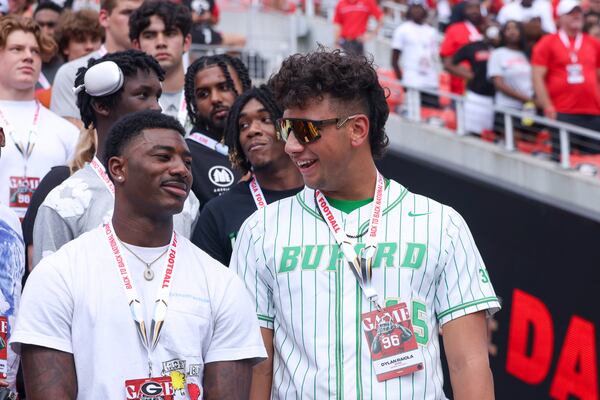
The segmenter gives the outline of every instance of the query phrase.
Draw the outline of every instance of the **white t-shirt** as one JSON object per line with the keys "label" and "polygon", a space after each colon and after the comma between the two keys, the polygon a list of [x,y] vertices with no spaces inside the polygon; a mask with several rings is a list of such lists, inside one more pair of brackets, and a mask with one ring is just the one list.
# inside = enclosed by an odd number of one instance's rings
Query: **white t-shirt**
{"label": "white t-shirt", "polygon": [[392,45],[393,49],[398,50],[402,52],[400,62],[403,75],[403,81],[413,86],[420,88],[438,88],[439,75],[436,58],[438,50],[439,38],[438,32],[432,27],[426,24],[417,24],[411,21],[407,21],[396,28],[394,32]]}
{"label": "white t-shirt", "polygon": [[[65,165],[73,155],[78,140],[79,130],[72,124],[40,105],[40,112],[37,127],[37,135],[30,135],[36,108],[36,101],[16,101],[0,100],[0,110],[10,125],[4,128],[6,139],[6,145],[2,150],[2,156],[0,160],[0,202],[11,207],[18,217],[23,218],[27,209],[32,192],[28,188],[35,190],[41,180],[52,167],[59,165]],[[27,163],[18,149],[15,140],[25,146],[29,143],[35,144]],[[4,125],[3,119],[0,117],[0,124]]]}
{"label": "white t-shirt", "polygon": [[556,25],[553,18],[551,4],[549,0],[534,0],[530,8],[523,7],[520,0],[515,0],[505,4],[500,10],[497,16],[497,22],[503,25],[508,21],[527,22],[535,18],[540,18],[542,29],[548,33],[556,33]]}
{"label": "white t-shirt", "polygon": [[[19,307],[25,263],[25,258],[24,243],[22,237],[21,225],[15,213],[7,207],[0,203],[0,315],[7,317],[9,334],[12,332]],[[12,391],[16,389],[16,376],[19,364],[19,358],[9,346],[8,350],[7,369],[7,380]]]}
{"label": "white t-shirt", "polygon": [[[101,400],[126,398],[124,381],[148,376],[147,354],[140,340],[131,315],[120,276],[103,227],[98,227],[63,246],[59,251],[45,258],[30,275],[22,297],[21,308],[11,342],[16,352],[20,351],[19,343],[31,344],[73,353],[78,381],[78,400],[96,399]],[[177,252],[166,318],[157,347],[152,353],[153,376],[171,376],[177,393],[175,399],[189,399],[191,393],[202,392],[204,365],[211,362],[250,359],[257,361],[265,358],[266,354],[252,303],[248,293],[234,273],[220,264],[179,234]],[[157,288],[164,274],[165,260],[164,256],[152,266],[155,273],[154,281],[146,281],[142,275],[145,266],[123,248],[122,253],[125,258],[141,302],[146,309],[146,326],[149,330]],[[139,256],[150,261],[165,248],[155,248],[140,252]]]}
{"label": "white t-shirt", "polygon": [[[492,51],[488,63],[487,74],[490,79],[497,76],[502,77],[507,85],[516,91],[530,97],[533,95],[533,90],[531,66],[526,56],[522,51],[510,49],[506,47],[501,47]],[[522,102],[503,93],[499,90],[496,90],[495,97],[496,104],[500,106],[521,109],[523,105]]]}

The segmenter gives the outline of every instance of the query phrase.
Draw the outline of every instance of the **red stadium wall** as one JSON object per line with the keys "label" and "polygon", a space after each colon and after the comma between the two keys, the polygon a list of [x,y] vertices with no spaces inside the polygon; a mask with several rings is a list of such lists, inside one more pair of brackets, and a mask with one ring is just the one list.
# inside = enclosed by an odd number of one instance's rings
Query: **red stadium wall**
{"label": "red stadium wall", "polygon": [[495,379],[496,399],[556,399],[565,400],[576,399],[599,400],[598,350],[600,321],[600,303],[596,296],[600,295],[600,260],[599,253],[600,223],[546,202],[489,181],[482,180],[444,166],[434,165],[404,154],[390,153],[378,164],[386,177],[394,178],[412,191],[430,196],[457,209],[468,222],[489,271],[497,294],[503,299],[503,308],[496,316],[497,327],[492,331],[492,343],[496,353],[490,357]]}

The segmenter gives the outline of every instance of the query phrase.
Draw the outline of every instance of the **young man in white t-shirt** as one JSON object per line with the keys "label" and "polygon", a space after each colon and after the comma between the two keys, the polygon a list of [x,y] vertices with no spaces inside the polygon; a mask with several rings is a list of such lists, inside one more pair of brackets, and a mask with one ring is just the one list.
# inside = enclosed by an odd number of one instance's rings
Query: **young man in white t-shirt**
{"label": "young man in white t-shirt", "polygon": [[129,22],[129,33],[133,46],[141,50],[155,58],[165,72],[165,78],[163,82],[163,91],[160,101],[163,113],[177,118],[182,125],[186,126],[187,118],[187,111],[184,92],[185,72],[183,58],[184,53],[188,51],[191,45],[191,37],[192,17],[189,9],[185,5],[163,0],[147,1],[131,15]]}
{"label": "young man in white t-shirt", "polygon": [[0,64],[3,70],[0,76],[0,124],[6,136],[6,144],[4,155],[0,161],[0,201],[10,207],[22,220],[24,216],[34,191],[42,178],[53,166],[66,164],[73,154],[78,137],[77,128],[48,110],[35,99],[35,86],[40,75],[43,56],[52,55],[56,50],[56,44],[41,34],[40,28],[31,20],[13,16],[6,16],[0,22]]}
{"label": "young man in white t-shirt", "polygon": [[[398,26],[394,32],[392,46],[392,66],[398,79],[413,87],[428,89],[437,89],[439,85],[439,64],[437,60],[437,55],[439,44],[439,35],[436,29],[426,23],[427,11],[421,3],[414,3],[409,6],[407,13],[407,21]],[[430,98],[432,95],[420,94],[425,98]]]}
{"label": "young man in white t-shirt", "polygon": [[171,395],[174,400],[193,399],[248,399],[253,364],[267,357],[249,295],[235,274],[194,246],[173,228],[173,216],[181,211],[191,188],[191,154],[185,142],[183,127],[173,118],[151,109],[124,117],[111,128],[104,157],[108,177],[115,185],[114,215],[111,221],[77,238],[40,263],[29,277],[16,327],[12,337],[12,346],[22,354],[24,377],[28,399],[135,399]]}

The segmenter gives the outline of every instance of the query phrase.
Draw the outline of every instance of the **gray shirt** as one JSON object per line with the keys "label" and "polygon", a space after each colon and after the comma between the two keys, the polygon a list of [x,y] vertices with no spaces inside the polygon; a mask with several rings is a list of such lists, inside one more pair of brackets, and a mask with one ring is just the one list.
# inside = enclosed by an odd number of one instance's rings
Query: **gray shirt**
{"label": "gray shirt", "polygon": [[100,58],[105,51],[103,47],[99,50],[91,53],[87,55],[66,63],[59,68],[54,79],[52,91],[50,110],[62,117],[68,117],[81,119],[80,111],[76,104],[76,96],[73,90],[77,71],[82,67],[87,67],[88,60],[92,58]]}
{"label": "gray shirt", "polygon": [[[530,97],[533,95],[533,85],[531,75],[531,66],[524,52],[503,47],[501,47],[492,51],[488,61],[487,72],[488,78],[492,78],[498,76],[503,78],[507,86],[520,93]],[[523,105],[521,101],[506,95],[499,90],[495,91],[495,101],[498,106],[521,109]]]}
{"label": "gray shirt", "polygon": [[[42,258],[56,251],[66,243],[95,228],[111,220],[114,204],[114,197],[88,163],[84,168],[78,171],[50,192],[40,207],[35,222],[33,235],[34,253],[33,266],[37,265]],[[190,238],[198,216],[200,203],[195,195],[191,191],[181,213],[174,216],[174,229],[185,237]]]}

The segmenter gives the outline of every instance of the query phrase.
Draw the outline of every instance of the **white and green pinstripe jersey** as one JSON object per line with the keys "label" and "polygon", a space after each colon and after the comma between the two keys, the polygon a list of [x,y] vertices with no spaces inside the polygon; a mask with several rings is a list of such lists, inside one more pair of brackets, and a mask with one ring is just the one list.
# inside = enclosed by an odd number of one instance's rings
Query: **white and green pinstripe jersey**
{"label": "white and green pinstripe jersey", "polygon": [[[315,204],[314,190],[306,188],[295,196],[271,204],[247,218],[238,235],[230,265],[243,279],[256,302],[256,311],[262,327],[274,330],[274,363],[272,399],[444,399],[438,327],[451,320],[480,310],[497,311],[500,307],[483,262],[465,221],[455,210],[425,197],[411,193],[394,181],[389,181],[383,200],[383,211],[373,272],[373,284],[383,302],[388,306],[402,300],[408,305],[418,343],[424,359],[424,370],[410,375],[380,383],[376,379],[361,322],[361,314],[372,310]],[[337,210],[332,210],[348,235],[355,235],[367,230],[372,204],[367,204],[347,214]],[[357,250],[361,248],[363,236],[356,244]]]}

